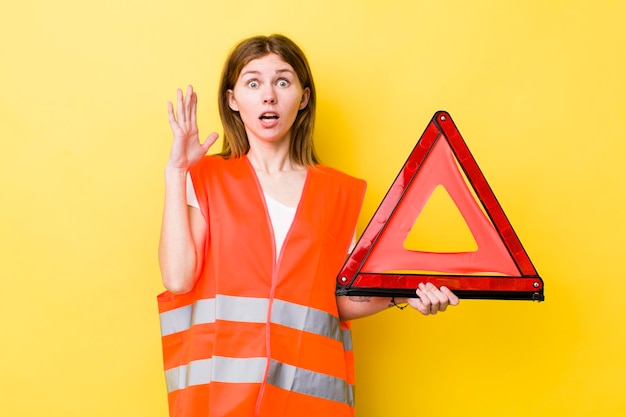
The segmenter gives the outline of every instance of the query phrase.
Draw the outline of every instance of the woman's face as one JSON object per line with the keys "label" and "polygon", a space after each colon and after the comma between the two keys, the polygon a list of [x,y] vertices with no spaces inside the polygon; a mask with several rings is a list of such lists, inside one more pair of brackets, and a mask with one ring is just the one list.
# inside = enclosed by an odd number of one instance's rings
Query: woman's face
{"label": "woman's face", "polygon": [[308,88],[303,89],[293,67],[276,54],[269,54],[260,58],[250,61],[241,71],[233,89],[227,91],[230,109],[238,111],[244,124],[251,148],[258,143],[275,144],[288,143],[291,139],[291,129],[299,110],[304,109],[308,102],[310,92]]}

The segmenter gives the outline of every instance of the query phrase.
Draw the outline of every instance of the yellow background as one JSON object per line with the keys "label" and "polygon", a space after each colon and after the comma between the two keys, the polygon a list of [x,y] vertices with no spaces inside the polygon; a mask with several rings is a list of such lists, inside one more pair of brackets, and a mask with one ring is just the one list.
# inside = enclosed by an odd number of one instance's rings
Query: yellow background
{"label": "yellow background", "polygon": [[[201,133],[220,129],[215,101],[218,74],[227,51],[236,41],[253,34],[285,33],[299,42],[310,58],[319,91],[317,143],[324,162],[367,180],[369,187],[360,224],[362,230],[436,109],[449,110],[535,265],[546,282],[546,303],[466,300],[445,314],[425,318],[412,311],[391,310],[355,323],[357,366],[357,416],[625,416],[624,377],[626,370],[625,293],[626,179],[626,102],[625,6],[623,1],[465,0],[419,1],[252,1],[26,0],[3,3],[0,18],[0,188],[3,200],[0,215],[0,416],[166,416],[166,402],[155,295],[162,290],[156,257],[163,193],[162,173],[171,142],[165,107],[177,87],[192,83],[199,92]],[[455,234],[442,220],[440,234]]]}

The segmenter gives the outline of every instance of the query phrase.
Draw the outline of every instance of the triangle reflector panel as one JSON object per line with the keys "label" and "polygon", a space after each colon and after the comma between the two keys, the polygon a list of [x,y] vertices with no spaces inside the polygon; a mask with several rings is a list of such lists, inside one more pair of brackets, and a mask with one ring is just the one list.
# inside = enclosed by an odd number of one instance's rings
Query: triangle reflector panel
{"label": "triangle reflector panel", "polygon": [[[438,287],[445,285],[461,298],[490,299],[514,299],[544,301],[543,283],[486,180],[448,113],[441,111],[435,114],[402,168],[337,277],[337,295],[397,296],[414,297],[419,283],[431,282]],[[434,252],[415,250],[405,247],[405,242],[417,219],[437,187],[443,187],[460,212],[476,243],[476,249],[463,252]]]}

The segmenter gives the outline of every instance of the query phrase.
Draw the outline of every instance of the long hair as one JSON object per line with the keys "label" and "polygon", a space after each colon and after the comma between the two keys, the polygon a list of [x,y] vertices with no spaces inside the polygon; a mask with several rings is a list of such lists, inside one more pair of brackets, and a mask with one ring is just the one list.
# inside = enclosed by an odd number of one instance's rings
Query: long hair
{"label": "long hair", "polygon": [[224,130],[224,137],[221,155],[226,158],[238,158],[248,153],[250,146],[245,129],[239,113],[230,108],[228,100],[228,91],[234,88],[242,69],[252,60],[263,57],[272,53],[281,57],[284,61],[292,66],[300,82],[303,89],[309,88],[310,94],[307,106],[303,109],[299,110],[291,131],[290,156],[294,162],[304,166],[316,165],[319,161],[314,148],[313,137],[316,103],[316,94],[312,74],[306,57],[302,50],[292,41],[283,35],[275,34],[268,36],[255,36],[241,41],[231,52],[224,65],[220,82],[218,101],[220,115]]}

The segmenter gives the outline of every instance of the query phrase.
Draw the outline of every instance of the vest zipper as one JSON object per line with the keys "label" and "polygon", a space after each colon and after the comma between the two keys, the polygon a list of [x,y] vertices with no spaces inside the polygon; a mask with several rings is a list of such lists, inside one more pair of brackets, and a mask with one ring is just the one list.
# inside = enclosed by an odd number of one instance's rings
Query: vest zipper
{"label": "vest zipper", "polygon": [[293,220],[285,237],[280,253],[276,257],[276,241],[267,203],[264,193],[259,180],[250,161],[246,158],[246,160],[257,185],[259,196],[262,200],[265,211],[267,225],[270,233],[272,249],[272,271],[271,284],[268,302],[268,309],[266,317],[266,366],[255,408],[254,417],[259,417],[264,393],[266,386],[271,363],[271,346],[270,335],[271,317],[274,299],[275,291],[277,285],[279,268],[283,255],[298,216],[309,178],[309,173],[307,173],[302,191]]}

